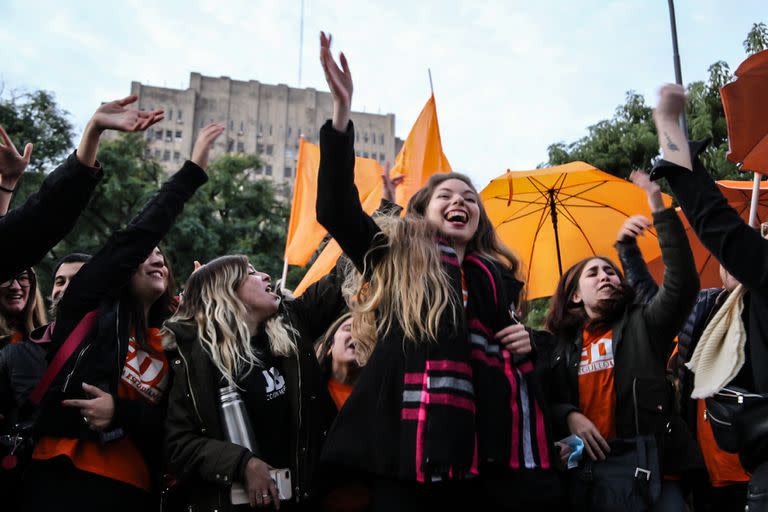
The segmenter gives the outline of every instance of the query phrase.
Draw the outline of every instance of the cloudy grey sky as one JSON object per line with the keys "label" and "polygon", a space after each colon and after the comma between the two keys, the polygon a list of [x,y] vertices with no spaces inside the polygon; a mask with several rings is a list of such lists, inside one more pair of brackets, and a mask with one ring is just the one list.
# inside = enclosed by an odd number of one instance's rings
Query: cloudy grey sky
{"label": "cloudy grey sky", "polygon": [[[397,114],[397,134],[404,138],[429,95],[427,68],[432,70],[445,152],[454,169],[469,173],[480,188],[506,169],[528,169],[546,160],[546,147],[556,141],[572,141],[586,134],[586,127],[609,116],[631,88],[644,94],[652,104],[659,84],[674,80],[666,0],[489,0],[477,1],[441,0],[305,0],[305,12],[302,85],[327,90],[318,61],[318,33],[322,28],[334,34],[334,48],[347,54],[355,81],[354,110]],[[79,131],[99,101],[127,95],[132,79],[153,85],[187,88],[190,72],[298,86],[300,0],[165,0],[158,2],[135,0],[112,1],[0,0],[0,79],[6,88],[53,91]],[[734,70],[745,57],[742,43],[753,22],[768,21],[767,0],[677,0],[676,5],[684,81],[704,80],[710,63],[724,59]]]}

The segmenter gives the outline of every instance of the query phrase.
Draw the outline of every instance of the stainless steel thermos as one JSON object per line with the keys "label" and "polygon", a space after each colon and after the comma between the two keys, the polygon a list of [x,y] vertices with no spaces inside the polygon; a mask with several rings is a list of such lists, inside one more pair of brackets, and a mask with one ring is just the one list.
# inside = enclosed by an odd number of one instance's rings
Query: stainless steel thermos
{"label": "stainless steel thermos", "polygon": [[[230,442],[244,447],[253,451],[253,432],[247,412],[244,404],[237,389],[232,386],[226,386],[219,389],[220,400],[223,422],[227,438]],[[242,485],[238,483],[232,484],[231,499],[232,504],[243,504],[249,502],[247,494]]]}

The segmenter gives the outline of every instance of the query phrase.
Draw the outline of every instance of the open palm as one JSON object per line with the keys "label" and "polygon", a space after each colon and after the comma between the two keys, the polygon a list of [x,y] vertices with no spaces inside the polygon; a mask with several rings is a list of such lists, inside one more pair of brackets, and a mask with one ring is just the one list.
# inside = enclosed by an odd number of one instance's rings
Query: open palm
{"label": "open palm", "polygon": [[337,129],[345,129],[351,108],[351,102],[353,90],[353,85],[351,73],[344,53],[341,53],[339,57],[341,67],[337,64],[332,55],[331,48],[332,36],[321,32],[320,36],[321,50],[320,58],[324,73],[334,101],[334,121],[344,122],[342,126],[336,126],[336,122],[333,123]]}
{"label": "open palm", "polygon": [[4,129],[0,126],[0,137],[2,140],[0,143],[0,182],[4,183],[4,186],[13,186],[29,164],[33,147],[31,143],[26,144],[23,155],[19,153],[7,134]]}
{"label": "open palm", "polygon": [[144,131],[150,126],[158,122],[164,118],[164,110],[144,111],[126,108],[137,100],[137,96],[130,96],[122,99],[111,101],[100,106],[95,113],[92,119],[98,129],[102,130],[111,129],[126,132]]}

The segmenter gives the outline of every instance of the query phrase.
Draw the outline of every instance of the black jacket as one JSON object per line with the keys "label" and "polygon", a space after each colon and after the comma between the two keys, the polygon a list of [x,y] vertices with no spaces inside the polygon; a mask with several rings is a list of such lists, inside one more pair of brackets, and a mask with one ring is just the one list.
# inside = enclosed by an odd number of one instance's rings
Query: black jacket
{"label": "black jacket", "polygon": [[[166,459],[179,481],[185,499],[191,510],[214,510],[225,511],[231,509],[230,488],[232,482],[243,482],[245,465],[251,456],[261,457],[257,446],[253,452],[227,441],[220,412],[219,390],[222,377],[196,336],[194,327],[186,324],[166,322],[165,327],[174,333],[175,340],[167,339],[174,377],[169,399],[167,418],[165,425]],[[322,444],[335,411],[314,352],[313,343],[346,308],[335,272],[309,287],[299,299],[285,302],[281,307],[284,322],[299,332],[294,337],[299,356],[284,358],[283,369],[291,410],[291,424],[274,427],[290,429],[292,441],[290,448],[291,472],[294,496],[299,503],[315,499],[317,464]]]}
{"label": "black jacket", "polygon": [[118,295],[128,284],[133,273],[159,243],[173,224],[186,202],[207,179],[205,172],[197,165],[189,161],[170,178],[125,229],[115,232],[101,250],[76,274],[62,298],[49,352],[50,359],[87,312],[98,309],[98,316],[95,325],[52,383],[42,402],[36,427],[38,435],[98,440],[98,436],[83,421],[79,410],[61,405],[63,399],[84,398],[81,383],[86,382],[109,392],[115,400],[115,411],[108,437],[130,436],[148,457],[162,452],[159,446],[165,409],[163,404],[153,405],[143,400],[128,400],[118,397],[118,387],[127,356],[129,331],[128,314]]}
{"label": "black jacket", "polygon": [[[751,390],[763,394],[768,393],[768,240],[763,239],[758,232],[746,224],[735,210],[730,207],[697,156],[705,148],[705,144],[693,142],[690,146],[693,165],[693,172],[664,160],[658,162],[652,172],[652,179],[666,177],[672,191],[700,241],[735,279],[746,288],[744,317],[747,334],[747,358],[751,364]],[[740,453],[742,463],[747,469],[752,468],[759,462],[768,460],[768,438],[760,444]]]}
{"label": "black jacket", "polygon": [[0,250],[0,282],[3,282],[22,271],[36,264],[71,230],[79,216],[86,206],[95,187],[102,177],[100,165],[94,168],[82,164],[73,152],[59,167],[47,176],[39,190],[28,198],[24,204],[0,218],[0,239],[6,247],[12,246],[13,250]]}
{"label": "black jacket", "polygon": [[[664,284],[648,305],[634,304],[628,307],[623,316],[612,325],[616,400],[615,420],[617,437],[628,438],[636,435],[634,406],[637,402],[639,434],[656,434],[661,440],[668,429],[673,428],[671,441],[665,446],[685,454],[676,458],[670,455],[665,462],[665,471],[669,473],[687,469],[675,463],[699,465],[700,461],[691,435],[683,425],[673,425],[679,418],[674,412],[672,391],[665,378],[666,362],[673,348],[673,340],[691,309],[698,289],[698,276],[682,223],[673,209],[667,209],[653,214],[665,267]],[[580,331],[575,339],[561,339],[552,356],[552,379],[549,383],[551,406],[557,429],[562,436],[569,435],[566,419],[569,413],[579,410],[578,370],[582,345],[582,336]]]}

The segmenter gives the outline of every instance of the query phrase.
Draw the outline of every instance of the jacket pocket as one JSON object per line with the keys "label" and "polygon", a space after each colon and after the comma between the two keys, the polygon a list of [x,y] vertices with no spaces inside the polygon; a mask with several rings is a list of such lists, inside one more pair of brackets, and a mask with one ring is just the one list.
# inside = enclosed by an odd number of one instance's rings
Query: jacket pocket
{"label": "jacket pocket", "polygon": [[664,377],[658,378],[635,378],[633,382],[633,394],[635,410],[636,431],[641,435],[646,434],[655,434],[661,436],[668,435],[671,427],[670,420],[674,410],[674,392],[671,384]]}

